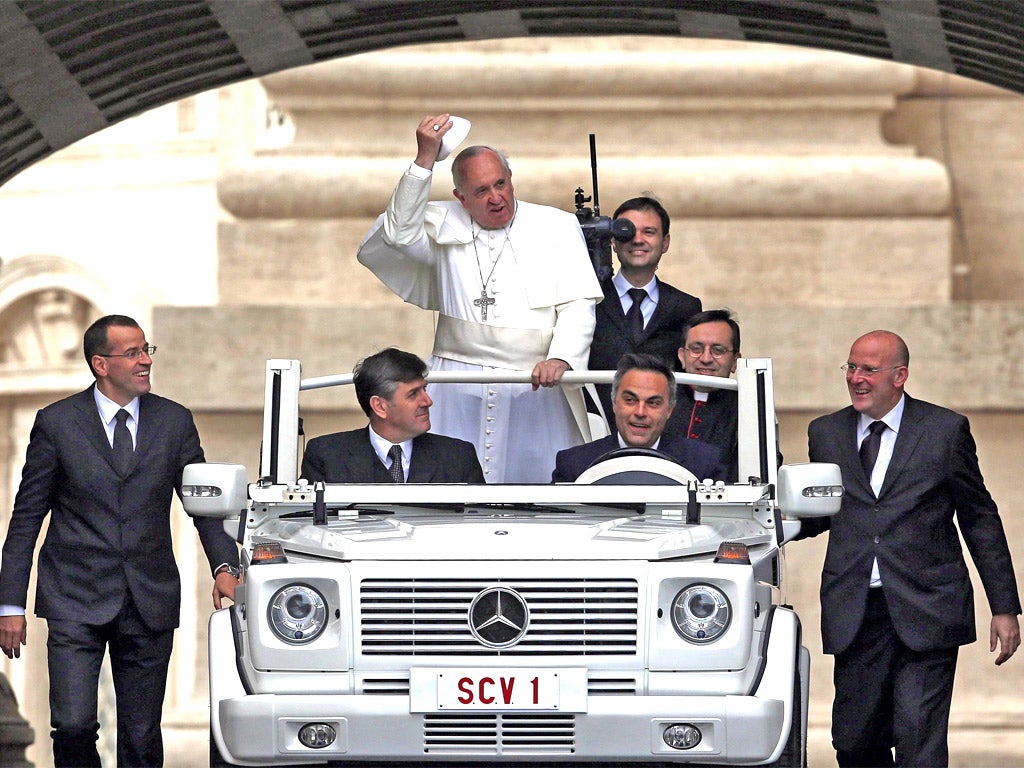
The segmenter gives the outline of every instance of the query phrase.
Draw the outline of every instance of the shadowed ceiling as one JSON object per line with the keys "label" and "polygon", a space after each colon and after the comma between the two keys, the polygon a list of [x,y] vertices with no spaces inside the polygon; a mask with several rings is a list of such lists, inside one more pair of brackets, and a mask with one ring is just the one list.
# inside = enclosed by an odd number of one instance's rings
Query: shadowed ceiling
{"label": "shadowed ceiling", "polygon": [[531,36],[664,35],[803,45],[903,62],[954,73],[1024,93],[1024,2],[1003,0],[719,0],[545,2],[541,0],[85,0],[0,0],[0,184],[57,150],[128,117],[205,90],[294,67],[367,51],[410,44]]}

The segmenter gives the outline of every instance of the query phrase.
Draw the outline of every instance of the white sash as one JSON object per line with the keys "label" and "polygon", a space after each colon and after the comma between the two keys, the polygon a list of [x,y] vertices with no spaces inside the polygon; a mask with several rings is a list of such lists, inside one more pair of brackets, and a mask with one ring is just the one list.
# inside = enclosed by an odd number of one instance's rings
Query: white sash
{"label": "white sash", "polygon": [[[553,335],[552,330],[499,327],[458,319],[439,313],[432,354],[433,356],[486,367],[531,371],[538,362],[546,359]],[[562,388],[584,442],[590,441],[592,433],[581,388],[577,385]]]}

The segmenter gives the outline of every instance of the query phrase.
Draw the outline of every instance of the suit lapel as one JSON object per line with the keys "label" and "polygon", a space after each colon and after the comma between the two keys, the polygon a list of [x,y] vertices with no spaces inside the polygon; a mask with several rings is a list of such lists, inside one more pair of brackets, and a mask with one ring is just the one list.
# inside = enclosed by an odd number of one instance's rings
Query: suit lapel
{"label": "suit lapel", "polygon": [[840,420],[839,430],[836,437],[839,447],[839,463],[845,486],[849,487],[852,482],[870,498],[874,498],[874,493],[871,487],[870,479],[865,472],[859,456],[857,438],[859,414],[854,408],[850,407],[842,412]]}
{"label": "suit lapel", "polygon": [[879,497],[883,496],[890,490],[896,479],[905,467],[925,432],[922,423],[922,414],[915,400],[905,394],[904,410],[892,455],[880,490]]}
{"label": "suit lapel", "polygon": [[367,425],[361,432],[361,439],[347,444],[344,448],[344,454],[340,457],[343,464],[343,476],[358,478],[363,477],[374,478],[377,465],[384,466],[377,456],[369,437],[369,429]]}
{"label": "suit lapel", "polygon": [[432,481],[438,468],[437,456],[429,448],[428,443],[420,436],[413,439],[411,462],[407,481],[420,483]]}
{"label": "suit lapel", "polygon": [[75,401],[75,411],[77,424],[89,441],[100,455],[104,457],[113,469],[113,459],[112,450],[106,434],[105,427],[100,418],[93,392],[93,386],[78,395]]}
{"label": "suit lapel", "polygon": [[660,279],[656,278],[656,283],[658,287],[658,300],[651,318],[644,330],[642,337],[644,340],[655,330],[661,326],[665,317],[673,307],[674,303],[668,291],[666,291]]}
{"label": "suit lapel", "polygon": [[604,313],[614,325],[624,332],[626,331],[626,320],[617,291],[613,282],[609,279],[602,284],[605,299],[598,306],[597,311]]}
{"label": "suit lapel", "polygon": [[139,418],[137,426],[135,452],[126,474],[130,474],[136,466],[147,463],[147,455],[155,450],[161,438],[163,428],[161,413],[163,409],[162,403],[156,398],[148,395],[142,395],[139,401]]}
{"label": "suit lapel", "polygon": [[90,443],[107,463],[113,472],[122,478],[127,477],[134,468],[138,458],[138,450],[133,455],[133,460],[123,474],[119,472],[114,464],[113,451],[106,432],[106,427],[101,420],[92,387],[78,396],[75,405],[76,417],[80,427]]}

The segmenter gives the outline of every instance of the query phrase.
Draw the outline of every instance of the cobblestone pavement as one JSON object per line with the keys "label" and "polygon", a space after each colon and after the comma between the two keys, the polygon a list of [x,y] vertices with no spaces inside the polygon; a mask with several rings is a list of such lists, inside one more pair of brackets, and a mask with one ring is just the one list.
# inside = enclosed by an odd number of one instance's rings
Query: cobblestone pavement
{"label": "cobblestone pavement", "polygon": [[[1011,768],[1024,765],[1024,728],[964,728],[952,730],[950,734],[950,768]],[[167,750],[165,768],[194,768],[204,764],[208,749],[206,730],[178,729],[165,729],[165,746]],[[808,735],[808,768],[836,768],[835,756],[831,746],[829,728],[822,726],[811,728]]]}

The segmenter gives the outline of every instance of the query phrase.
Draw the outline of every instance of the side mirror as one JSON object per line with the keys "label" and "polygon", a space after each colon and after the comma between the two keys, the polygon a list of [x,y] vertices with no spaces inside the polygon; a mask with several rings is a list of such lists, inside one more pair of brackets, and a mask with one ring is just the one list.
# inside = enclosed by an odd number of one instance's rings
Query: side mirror
{"label": "side mirror", "polygon": [[779,507],[783,514],[790,518],[817,517],[830,517],[839,511],[844,490],[840,468],[837,464],[825,463],[786,464],[778,469],[778,497]]}
{"label": "side mirror", "polygon": [[241,465],[224,463],[202,463],[187,465],[183,471],[181,494],[183,505],[189,515],[227,519],[243,514],[248,505],[248,486],[245,467]]}

